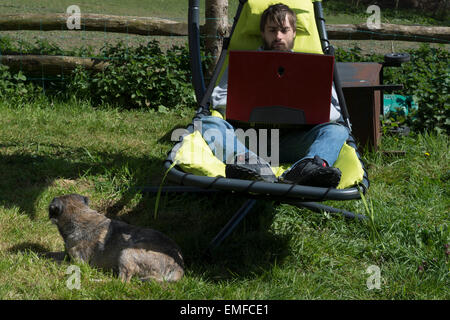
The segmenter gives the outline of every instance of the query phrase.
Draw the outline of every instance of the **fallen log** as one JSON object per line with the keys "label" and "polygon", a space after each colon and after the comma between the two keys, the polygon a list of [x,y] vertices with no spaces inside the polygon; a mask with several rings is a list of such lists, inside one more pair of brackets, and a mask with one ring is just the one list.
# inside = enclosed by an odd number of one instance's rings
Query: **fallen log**
{"label": "fallen log", "polygon": [[409,41],[418,42],[441,43],[450,43],[450,27],[421,26],[405,25],[399,25],[382,23],[379,28],[371,27],[364,23],[365,24],[352,24],[326,25],[328,35],[329,39],[338,40],[388,40]]}
{"label": "fallen log", "polygon": [[36,76],[45,77],[63,75],[68,75],[79,66],[81,66],[88,70],[90,70],[98,72],[104,70],[109,64],[107,61],[99,59],[83,58],[78,57],[60,56],[30,55],[1,55],[0,60],[1,64],[9,66],[12,71],[21,71],[28,76]]}
{"label": "fallen log", "polygon": [[49,31],[81,31],[95,31],[125,33],[141,35],[180,36],[187,36],[187,24],[183,22],[179,22],[166,19],[151,17],[120,16],[112,15],[88,14],[81,14],[80,19],[80,29],[69,29],[67,23],[72,16],[71,14],[13,14],[9,15],[0,15],[0,31],[36,30]]}

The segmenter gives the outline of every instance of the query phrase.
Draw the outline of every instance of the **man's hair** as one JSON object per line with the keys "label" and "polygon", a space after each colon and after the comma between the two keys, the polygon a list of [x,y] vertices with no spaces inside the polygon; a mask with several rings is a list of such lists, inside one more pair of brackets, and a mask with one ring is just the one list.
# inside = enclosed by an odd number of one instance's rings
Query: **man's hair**
{"label": "man's hair", "polygon": [[263,32],[267,23],[269,20],[275,22],[278,26],[282,27],[284,24],[287,15],[290,24],[294,32],[296,30],[296,26],[297,18],[295,13],[286,5],[280,3],[273,5],[269,6],[263,13],[261,17],[260,24],[260,31]]}

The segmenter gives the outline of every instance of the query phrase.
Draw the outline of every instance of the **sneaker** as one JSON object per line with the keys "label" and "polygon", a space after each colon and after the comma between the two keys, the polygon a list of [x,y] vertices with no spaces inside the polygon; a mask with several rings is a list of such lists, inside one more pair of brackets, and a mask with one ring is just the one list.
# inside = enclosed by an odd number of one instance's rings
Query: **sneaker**
{"label": "sneaker", "polygon": [[340,182],[341,172],[338,168],[329,167],[325,161],[316,155],[313,159],[304,159],[289,170],[283,178],[283,182],[288,183],[312,186],[330,188],[328,187],[336,188]]}
{"label": "sneaker", "polygon": [[277,179],[272,170],[269,164],[264,160],[254,155],[250,155],[247,151],[247,153],[235,156],[235,164],[227,164],[225,169],[226,177],[230,178],[248,180],[252,180],[270,182],[276,182]]}

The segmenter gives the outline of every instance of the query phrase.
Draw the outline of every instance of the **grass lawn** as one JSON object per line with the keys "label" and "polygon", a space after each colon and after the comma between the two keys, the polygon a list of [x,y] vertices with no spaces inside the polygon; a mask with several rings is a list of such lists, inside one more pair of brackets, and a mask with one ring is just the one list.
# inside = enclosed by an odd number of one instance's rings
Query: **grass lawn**
{"label": "grass lawn", "polygon": [[[140,194],[134,187],[159,184],[163,175],[162,162],[172,145],[170,134],[174,128],[187,126],[194,114],[192,110],[182,109],[165,114],[139,111],[123,111],[107,108],[92,108],[88,102],[72,101],[53,103],[46,98],[30,103],[0,102],[0,299],[449,299],[449,211],[450,207],[449,170],[450,157],[448,136],[422,134],[409,137],[384,137],[380,150],[405,150],[406,156],[389,157],[380,153],[364,153],[371,181],[368,197],[374,208],[376,236],[370,223],[351,221],[303,210],[287,205],[275,206],[269,199],[261,202],[216,252],[211,262],[203,260],[201,254],[212,238],[245,200],[237,197],[206,197],[186,195],[161,199],[158,217],[154,219],[155,196]],[[81,289],[69,290],[66,284],[70,277],[65,273],[72,262],[55,259],[65,246],[56,228],[49,222],[47,209],[52,198],[66,193],[79,193],[90,197],[93,208],[112,218],[157,229],[172,237],[182,248],[186,262],[186,276],[178,283],[167,285],[143,283],[136,279],[124,285],[112,274],[81,265]],[[377,266],[381,272],[380,289],[368,290],[368,266]],[[330,204],[365,215],[362,200]]]}
{"label": "grass lawn", "polygon": [[[164,196],[160,199],[158,217],[154,218],[155,197],[138,192],[137,187],[160,184],[163,176],[162,162],[173,145],[170,139],[171,132],[190,123],[195,110],[183,108],[167,112],[119,110],[105,106],[95,108],[87,101],[59,101],[37,96],[34,101],[0,99],[0,299],[446,299],[450,298],[449,256],[450,168],[449,136],[445,135],[413,134],[407,137],[383,136],[380,152],[363,152],[371,183],[367,198],[374,208],[374,222],[347,221],[340,217],[314,213],[287,205],[276,205],[268,199],[260,202],[215,253],[212,261],[205,261],[201,255],[209,242],[246,199],[238,197],[180,195],[176,197]],[[53,197],[69,193],[78,193],[90,197],[92,207],[111,218],[160,230],[175,240],[183,251],[186,264],[186,276],[176,284],[143,283],[136,279],[125,285],[110,273],[79,264],[81,279],[80,289],[69,290],[70,274],[65,274],[72,262],[60,259],[64,244],[56,228],[48,219],[48,206]],[[171,0],[90,1],[79,0],[75,3],[85,12],[125,15],[154,16],[184,21],[187,17],[187,1]],[[39,32],[0,32],[23,40],[45,39],[67,49],[85,46],[102,47],[105,43],[123,40],[128,44],[147,41],[147,37],[105,33]],[[0,6],[1,13],[63,12],[74,1],[64,0],[3,0]],[[346,48],[358,45],[368,52],[389,53],[392,42],[336,41],[337,46]],[[343,12],[329,17],[328,23],[358,23],[362,16]],[[326,203],[361,214],[367,214],[363,201]],[[369,290],[367,285],[373,265],[381,271],[380,289]],[[163,45],[186,42],[186,38],[165,37],[161,39]],[[405,156],[384,155],[382,150],[404,150]],[[394,42],[396,51],[417,44]],[[230,16],[234,15],[238,0],[230,0]],[[403,16],[393,22],[412,22]]]}

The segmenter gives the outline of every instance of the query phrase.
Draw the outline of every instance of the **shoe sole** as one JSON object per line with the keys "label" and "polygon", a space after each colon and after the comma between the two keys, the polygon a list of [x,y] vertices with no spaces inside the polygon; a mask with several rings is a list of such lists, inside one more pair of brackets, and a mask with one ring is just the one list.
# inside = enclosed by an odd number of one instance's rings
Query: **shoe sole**
{"label": "shoe sole", "polygon": [[258,181],[273,182],[277,181],[275,177],[265,178],[267,177],[262,176],[254,171],[238,165],[228,164],[225,169],[226,177],[229,178],[247,180]]}
{"label": "shoe sole", "polygon": [[337,170],[318,170],[311,174],[301,177],[295,177],[295,172],[289,176],[289,172],[284,179],[284,182],[294,184],[328,188],[329,187],[336,188],[340,182],[341,174],[339,170],[335,168],[333,168]]}

